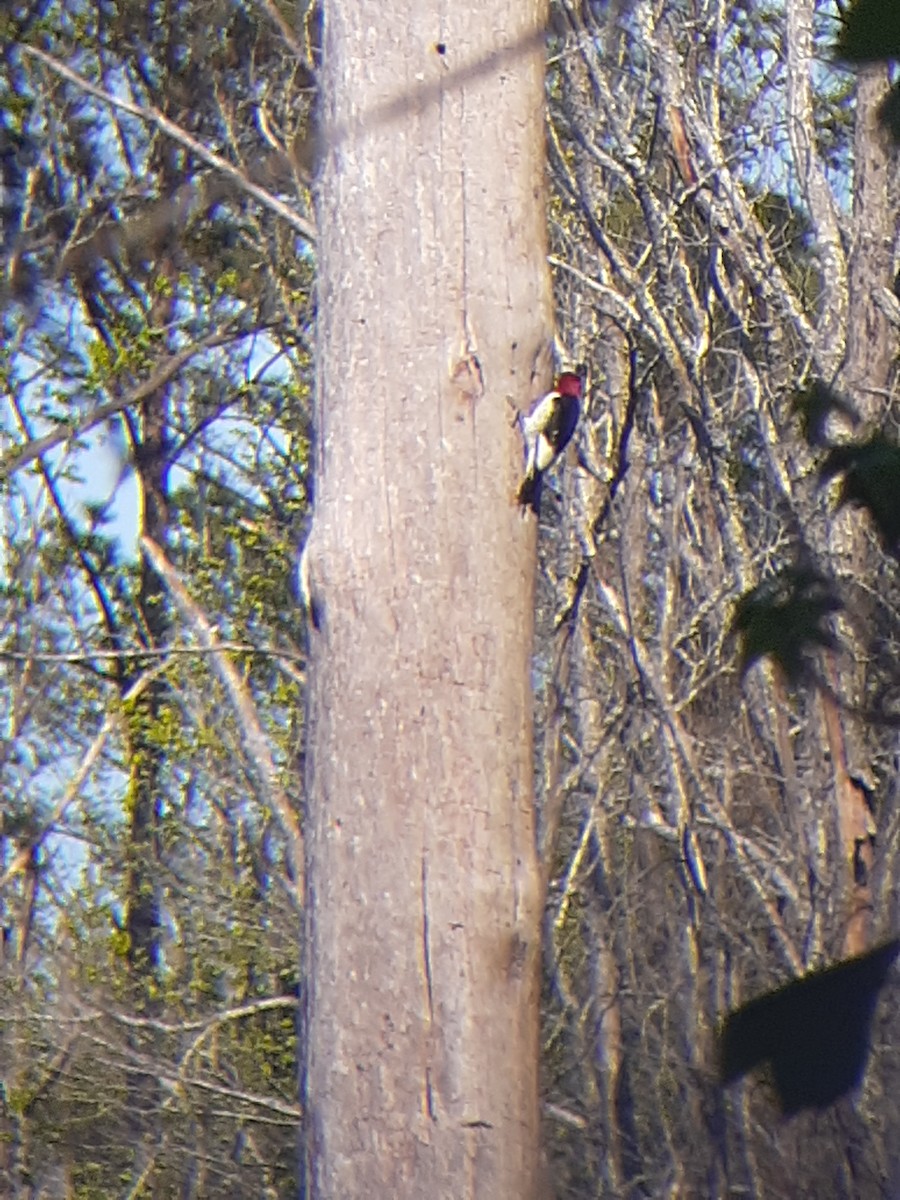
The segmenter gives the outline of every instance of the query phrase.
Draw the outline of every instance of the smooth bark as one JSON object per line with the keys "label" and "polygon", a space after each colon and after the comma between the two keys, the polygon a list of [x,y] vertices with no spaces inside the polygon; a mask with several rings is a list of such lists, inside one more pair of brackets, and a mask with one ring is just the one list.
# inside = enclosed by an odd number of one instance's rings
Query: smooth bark
{"label": "smooth bark", "polygon": [[549,286],[545,260],[542,4],[500,0],[443,10],[414,0],[383,3],[330,3],[325,24],[320,185],[318,491],[309,562],[322,625],[314,636],[309,775],[306,1113],[307,1187],[314,1197],[531,1197],[538,1178],[538,1026],[540,886],[535,854],[529,664],[532,630],[534,527],[513,502],[522,449],[510,417],[548,382]]}

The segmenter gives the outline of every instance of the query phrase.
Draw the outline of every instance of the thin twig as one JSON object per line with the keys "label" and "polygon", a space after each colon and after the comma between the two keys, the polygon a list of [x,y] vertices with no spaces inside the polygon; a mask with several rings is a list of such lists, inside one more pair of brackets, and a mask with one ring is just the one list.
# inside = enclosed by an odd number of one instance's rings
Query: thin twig
{"label": "thin twig", "polygon": [[143,106],[133,101],[109,93],[52,56],[32,46],[20,45],[21,52],[42,62],[55,73],[90,95],[114,108],[124,111],[153,125],[188,149],[200,159],[235,182],[241,190],[250,195],[290,224],[295,230],[313,244],[317,235],[312,224],[267,190],[252,182],[241,169],[207,147],[153,106]]}

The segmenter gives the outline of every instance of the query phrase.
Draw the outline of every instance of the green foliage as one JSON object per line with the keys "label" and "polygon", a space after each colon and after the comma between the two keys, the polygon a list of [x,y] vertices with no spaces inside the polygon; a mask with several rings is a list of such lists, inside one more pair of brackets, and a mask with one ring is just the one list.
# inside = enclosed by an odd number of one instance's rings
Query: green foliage
{"label": "green foliage", "polygon": [[[231,1018],[235,1005],[281,996],[284,976],[296,968],[296,916],[282,892],[285,847],[245,756],[243,732],[214,672],[158,580],[137,559],[133,480],[156,486],[163,502],[154,533],[221,638],[248,646],[236,659],[279,763],[291,761],[298,726],[299,686],[273,659],[273,650],[298,658],[291,576],[308,511],[309,419],[313,261],[292,231],[206,170],[159,132],[92,99],[25,55],[12,52],[0,67],[0,106],[17,168],[9,199],[17,270],[32,281],[9,294],[0,362],[12,415],[5,431],[21,444],[56,431],[67,439],[29,469],[3,481],[1,648],[45,658],[9,660],[0,687],[5,727],[17,730],[0,799],[21,794],[31,816],[52,811],[107,720],[111,729],[84,784],[60,811],[46,854],[49,887],[38,887],[27,989],[3,988],[0,1039],[34,1067],[13,1084],[17,1132],[38,1158],[65,1161],[74,1196],[84,1199],[128,1193],[136,1181],[135,1140],[149,1139],[159,1151],[147,1188],[162,1196],[179,1194],[196,1161],[231,1164],[205,1194],[293,1194],[295,1132],[288,1117],[259,1121],[263,1109],[224,1098],[241,1091],[292,1102],[297,1078],[292,1007]],[[265,17],[232,0],[151,14],[127,0],[111,7],[50,5],[26,36],[90,79],[159,111],[259,177],[246,155],[259,140],[254,124],[262,70],[270,123],[289,137],[301,132],[311,99],[298,82],[298,63]],[[120,403],[188,347],[197,350],[166,385],[90,431],[83,428],[96,406]],[[171,1093],[135,1081],[134,1064],[150,1061],[178,1083]],[[176,649],[158,677],[127,705],[121,697],[171,646]],[[229,1158],[246,1123],[253,1131],[253,1162]],[[156,923],[141,945],[130,922],[136,903]],[[5,9],[0,21],[14,43],[21,30]]]}

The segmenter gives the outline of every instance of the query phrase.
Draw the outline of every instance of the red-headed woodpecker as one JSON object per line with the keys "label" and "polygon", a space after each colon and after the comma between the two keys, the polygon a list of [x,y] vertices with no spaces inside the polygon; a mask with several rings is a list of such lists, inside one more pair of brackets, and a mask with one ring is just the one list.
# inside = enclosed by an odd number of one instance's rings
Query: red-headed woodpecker
{"label": "red-headed woodpecker", "polygon": [[539,515],[543,475],[556,460],[568,444],[575,430],[579,418],[583,384],[582,376],[566,371],[557,378],[555,388],[538,401],[528,416],[519,416],[525,442],[526,460],[525,476],[518,492],[519,503]]}

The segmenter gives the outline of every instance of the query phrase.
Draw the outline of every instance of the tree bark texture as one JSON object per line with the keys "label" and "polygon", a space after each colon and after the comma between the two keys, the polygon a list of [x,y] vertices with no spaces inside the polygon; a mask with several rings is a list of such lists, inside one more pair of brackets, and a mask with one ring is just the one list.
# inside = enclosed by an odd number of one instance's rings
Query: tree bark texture
{"label": "tree bark texture", "polygon": [[316,516],[308,553],[322,620],[313,636],[309,771],[305,1110],[306,1188],[313,1197],[486,1197],[524,1200],[537,1194],[539,930],[541,891],[535,851],[529,666],[532,636],[534,525],[514,504],[522,447],[511,417],[548,384],[550,311],[545,229],[542,3],[508,0],[440,5],[414,0],[334,0],[326,12],[321,115],[323,158],[319,183],[319,352]]}
{"label": "tree bark texture", "polygon": [[[889,83],[886,68],[876,65],[861,69],[857,83],[854,142],[852,247],[848,264],[849,311],[842,381],[867,430],[881,426],[889,402],[896,350],[896,336],[875,301],[878,291],[891,285],[892,276],[892,242],[896,232],[896,218],[891,202],[892,157],[889,139],[879,120],[879,105]],[[837,828],[846,897],[845,954],[858,955],[871,948],[871,928],[875,911],[873,888],[877,828],[870,802],[858,774],[871,775],[869,753],[874,739],[863,721],[841,713],[827,696],[822,696],[828,746],[834,770]],[[870,536],[858,513],[846,510],[834,516],[830,528],[830,550],[847,586],[854,623],[845,622],[841,632],[851,651],[840,664],[831,655],[834,687],[853,707],[864,707],[871,660],[859,632],[863,629],[871,640],[877,627],[877,608],[870,591],[859,586],[872,562]]]}

